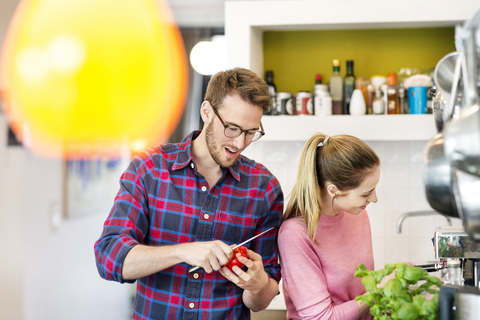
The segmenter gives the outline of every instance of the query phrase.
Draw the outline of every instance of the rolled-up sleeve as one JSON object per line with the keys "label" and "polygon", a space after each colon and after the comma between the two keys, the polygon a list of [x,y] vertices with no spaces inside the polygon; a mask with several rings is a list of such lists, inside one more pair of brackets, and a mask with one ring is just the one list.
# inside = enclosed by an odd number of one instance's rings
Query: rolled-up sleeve
{"label": "rolled-up sleeve", "polygon": [[146,173],[139,173],[133,161],[120,178],[120,188],[115,198],[114,204],[104,224],[102,234],[95,244],[94,247],[97,268],[101,277],[105,279],[120,282],[135,282],[133,281],[125,281],[122,277],[123,262],[129,251],[138,243],[142,243],[148,231],[148,219],[147,215],[145,191],[141,178]]}

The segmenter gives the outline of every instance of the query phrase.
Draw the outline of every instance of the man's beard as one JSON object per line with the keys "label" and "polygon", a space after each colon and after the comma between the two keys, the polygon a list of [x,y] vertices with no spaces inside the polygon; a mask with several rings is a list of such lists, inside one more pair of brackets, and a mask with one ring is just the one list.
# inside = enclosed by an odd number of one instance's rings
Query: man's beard
{"label": "man's beard", "polygon": [[220,166],[224,168],[227,168],[233,165],[236,161],[238,157],[230,160],[222,161],[219,153],[220,152],[215,149],[218,149],[217,146],[214,135],[213,121],[207,125],[206,132],[206,142],[208,150],[213,160]]}

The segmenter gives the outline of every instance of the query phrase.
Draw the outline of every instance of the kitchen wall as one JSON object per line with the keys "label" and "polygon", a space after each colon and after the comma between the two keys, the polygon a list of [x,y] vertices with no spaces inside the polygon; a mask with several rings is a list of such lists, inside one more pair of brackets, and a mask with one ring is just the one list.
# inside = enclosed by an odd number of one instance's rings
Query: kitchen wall
{"label": "kitchen wall", "polygon": [[274,82],[278,92],[285,91],[295,93],[301,90],[312,90],[316,73],[321,73],[323,83],[329,83],[332,72],[332,59],[340,59],[340,73],[345,76],[346,70],[346,60],[354,60],[354,73],[357,79],[377,75],[387,76],[391,72],[396,72],[399,79],[402,83],[409,74],[420,73],[429,74],[435,67],[438,61],[447,54],[456,50],[454,43],[454,27],[379,29],[318,30],[268,31],[263,32],[263,60],[264,70],[274,70]]}
{"label": "kitchen wall", "polygon": [[[437,226],[447,226],[447,220],[442,216],[438,215],[415,217],[410,217],[404,220],[401,234],[396,233],[397,222],[400,215],[410,211],[432,210],[426,199],[422,177],[423,171],[423,151],[427,141],[366,141],[380,157],[381,163],[381,175],[377,190],[378,202],[370,204],[367,208],[372,228],[373,246],[376,269],[383,268],[386,263],[411,262],[418,264],[426,263],[435,260],[431,239]],[[266,165],[279,180],[285,194],[286,200],[294,184],[301,151],[305,142],[263,142],[259,140],[248,147],[244,154]],[[270,306],[271,309],[284,308],[283,298],[279,295]],[[452,224],[461,226],[461,220],[452,218]]]}
{"label": "kitchen wall", "polygon": [[[108,212],[94,212],[87,216],[75,218],[63,218],[56,229],[52,219],[56,208],[62,208],[64,195],[63,182],[64,177],[62,160],[41,158],[33,155],[20,146],[8,147],[6,141],[7,128],[5,115],[0,113],[0,273],[3,275],[0,280],[0,309],[2,313],[1,319],[27,320],[122,319],[129,319],[131,315],[131,286],[106,281],[100,278],[96,270],[93,249],[93,245],[101,232],[103,222]],[[112,201],[116,190],[111,190]]]}
{"label": "kitchen wall", "polygon": [[[61,160],[41,158],[33,155],[20,146],[7,146],[7,120],[0,107],[0,275],[0,319],[19,320],[65,320],[84,319],[99,320],[110,319],[115,320],[131,318],[131,285],[122,285],[106,281],[100,278],[96,270],[93,249],[94,242],[100,234],[107,212],[98,212],[85,217],[75,219],[67,218],[62,220],[59,228],[55,230],[52,224],[52,216],[57,208],[62,208],[64,192],[63,187],[63,165]],[[1,0],[0,5],[0,44],[2,44],[11,18],[19,0]]]}
{"label": "kitchen wall", "polygon": [[[384,264],[405,261],[417,263],[424,263],[435,259],[431,239],[437,226],[447,226],[447,221],[443,216],[437,215],[407,218],[402,225],[402,233],[396,234],[397,221],[402,212],[432,210],[426,199],[422,177],[423,169],[423,152],[426,142],[420,141],[366,141],[380,157],[381,163],[381,176],[377,190],[378,202],[370,204],[367,209],[371,220],[376,268],[383,268]],[[279,180],[286,196],[286,201],[295,181],[300,154],[305,142],[264,142],[260,140],[247,148],[245,154],[266,165]],[[454,224],[461,224],[460,219],[451,219]]]}

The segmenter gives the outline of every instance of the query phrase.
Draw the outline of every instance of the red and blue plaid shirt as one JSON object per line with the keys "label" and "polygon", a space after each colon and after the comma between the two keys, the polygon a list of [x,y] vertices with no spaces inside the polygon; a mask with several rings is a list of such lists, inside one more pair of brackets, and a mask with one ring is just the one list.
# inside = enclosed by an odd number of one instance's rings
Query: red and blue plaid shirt
{"label": "red and blue plaid shirt", "polygon": [[[228,244],[237,244],[273,226],[277,228],[246,245],[250,249],[262,255],[265,270],[270,277],[279,282],[281,276],[276,241],[283,209],[283,195],[278,180],[263,166],[243,156],[230,168],[222,170],[222,176],[211,189],[203,176],[197,172],[191,149],[191,142],[199,135],[198,131],[189,134],[180,144],[169,144],[148,150],[136,156],[120,179],[120,188],[99,240],[94,244],[98,271],[104,279],[122,282],[126,282],[122,277],[123,262],[129,250],[139,243],[157,246],[199,241],[221,240]],[[223,277],[219,272],[206,273],[202,269],[196,273],[188,274],[189,265],[181,263],[149,276],[137,280],[137,291],[133,319],[250,319],[250,310],[243,304],[242,297],[243,290]]]}

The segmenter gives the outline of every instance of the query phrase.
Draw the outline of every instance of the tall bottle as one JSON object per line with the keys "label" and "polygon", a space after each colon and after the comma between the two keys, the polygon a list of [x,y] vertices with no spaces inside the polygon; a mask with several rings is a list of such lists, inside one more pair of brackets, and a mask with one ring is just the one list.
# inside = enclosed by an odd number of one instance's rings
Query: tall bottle
{"label": "tall bottle", "polygon": [[401,114],[399,98],[397,88],[397,78],[396,73],[392,72],[388,74],[387,79],[387,113],[390,114]]}
{"label": "tall bottle", "polygon": [[277,92],[276,87],[273,81],[273,71],[271,70],[267,70],[266,73],[266,82],[269,88],[269,90],[272,102],[272,109],[267,113],[264,114],[276,115],[277,113],[276,100],[276,94]]}
{"label": "tall bottle", "polygon": [[347,60],[346,63],[346,67],[347,69],[343,84],[344,88],[343,101],[343,114],[350,114],[350,103],[352,94],[355,88],[355,77],[353,69],[353,60]]}
{"label": "tall bottle", "polygon": [[332,114],[342,114],[343,108],[343,79],[340,73],[340,64],[339,60],[335,59],[332,63],[333,63],[333,71],[332,75],[330,79],[330,91],[332,98]]}
{"label": "tall bottle", "polygon": [[403,83],[400,83],[399,86],[398,91],[399,103],[400,113],[403,114],[407,114],[409,113],[408,106],[408,95]]}

